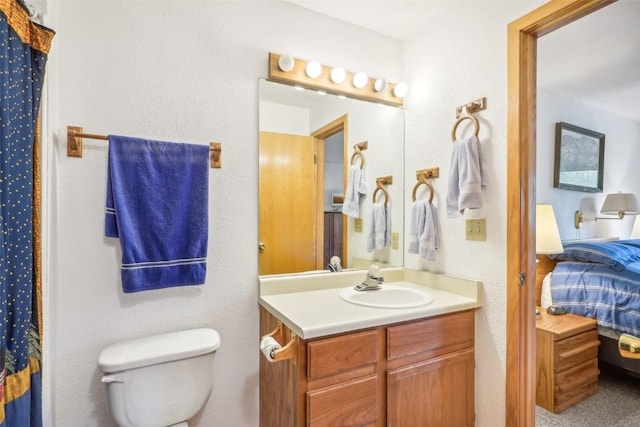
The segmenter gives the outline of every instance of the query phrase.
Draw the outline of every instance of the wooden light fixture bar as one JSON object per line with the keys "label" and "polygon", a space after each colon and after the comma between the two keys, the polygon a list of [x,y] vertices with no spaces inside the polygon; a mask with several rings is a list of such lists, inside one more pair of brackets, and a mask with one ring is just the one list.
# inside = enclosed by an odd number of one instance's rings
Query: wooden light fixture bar
{"label": "wooden light fixture bar", "polygon": [[305,71],[307,65],[310,61],[294,58],[294,65],[292,70],[288,71],[281,70],[279,66],[279,60],[282,55],[273,53],[269,53],[269,80],[310,89],[319,90],[338,95],[343,95],[348,97],[372,102],[376,102],[392,106],[399,107],[403,106],[403,98],[398,97],[393,94],[393,90],[397,84],[389,82],[384,90],[376,91],[374,87],[376,80],[375,78],[369,78],[365,86],[361,88],[356,88],[353,84],[354,73],[346,71],[346,76],[343,82],[339,83],[334,83],[330,77],[332,67],[322,65],[320,74],[317,78],[312,78],[307,75]]}

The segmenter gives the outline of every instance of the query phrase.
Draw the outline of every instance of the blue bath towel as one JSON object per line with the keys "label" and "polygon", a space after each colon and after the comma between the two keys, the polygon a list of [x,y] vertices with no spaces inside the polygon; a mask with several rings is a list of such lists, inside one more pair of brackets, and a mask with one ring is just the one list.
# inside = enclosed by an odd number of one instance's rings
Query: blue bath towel
{"label": "blue bath towel", "polygon": [[143,139],[109,135],[109,147],[105,236],[119,238],[122,250],[122,283],[124,292],[135,292],[169,287],[201,284],[205,282],[208,235],[208,170],[209,146],[147,140]]}

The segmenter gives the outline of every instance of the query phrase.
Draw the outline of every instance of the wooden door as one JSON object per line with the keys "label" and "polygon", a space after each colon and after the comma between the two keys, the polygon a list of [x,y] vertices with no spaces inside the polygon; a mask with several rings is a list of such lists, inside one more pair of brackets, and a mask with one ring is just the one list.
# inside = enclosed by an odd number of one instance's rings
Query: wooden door
{"label": "wooden door", "polygon": [[474,425],[474,353],[472,349],[447,356],[388,371],[387,418],[387,427],[462,427]]}
{"label": "wooden door", "polygon": [[259,151],[259,240],[260,244],[259,255],[259,271],[261,275],[299,272],[317,269],[317,191],[315,154],[315,141],[314,137],[264,132],[260,132]]}

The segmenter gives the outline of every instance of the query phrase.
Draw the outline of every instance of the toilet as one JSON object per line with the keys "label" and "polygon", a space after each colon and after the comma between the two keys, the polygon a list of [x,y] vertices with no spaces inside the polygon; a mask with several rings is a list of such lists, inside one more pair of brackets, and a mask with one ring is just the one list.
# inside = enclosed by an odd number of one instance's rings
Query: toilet
{"label": "toilet", "polygon": [[100,354],[98,363],[104,375],[101,380],[105,385],[110,414],[119,427],[188,427],[187,422],[204,407],[212,390],[213,382],[213,355],[220,345],[220,337],[217,331],[207,328],[199,328],[145,337],[115,344],[104,349]]}

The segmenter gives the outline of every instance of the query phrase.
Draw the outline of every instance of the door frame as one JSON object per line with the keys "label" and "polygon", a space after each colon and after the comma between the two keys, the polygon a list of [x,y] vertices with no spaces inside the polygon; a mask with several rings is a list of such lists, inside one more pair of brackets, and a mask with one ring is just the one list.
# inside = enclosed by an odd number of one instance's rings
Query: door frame
{"label": "door frame", "polygon": [[535,191],[536,169],[536,98],[537,38],[549,33],[610,4],[616,0],[555,0],[545,4],[508,25],[508,112],[507,135],[507,255],[506,284],[507,288],[506,343],[506,386],[505,425],[512,427],[533,427],[535,423],[535,303]]}
{"label": "door frame", "polygon": [[[316,177],[316,180],[323,185],[318,185],[318,202],[319,210],[317,215],[318,237],[319,244],[318,249],[319,257],[322,258],[323,250],[323,238],[324,234],[323,229],[324,225],[323,220],[324,174],[324,140],[341,131],[343,132],[343,184],[342,188],[345,189],[348,175],[348,162],[347,157],[348,149],[347,145],[348,137],[348,114],[344,114],[311,133],[311,136],[321,141],[322,150],[317,150],[322,153],[317,158],[318,166],[318,170],[323,172]],[[342,215],[342,252],[340,256],[343,268],[350,268],[348,261],[348,219],[347,215]]]}

